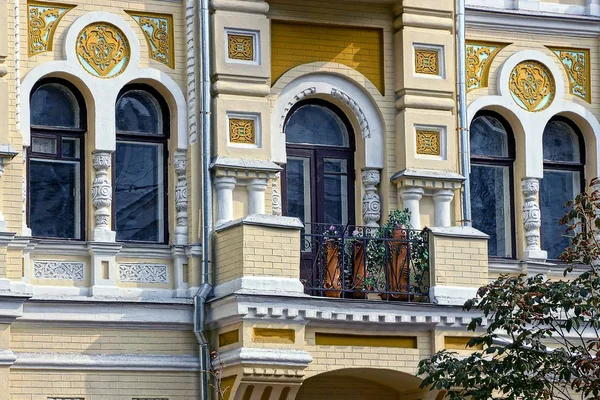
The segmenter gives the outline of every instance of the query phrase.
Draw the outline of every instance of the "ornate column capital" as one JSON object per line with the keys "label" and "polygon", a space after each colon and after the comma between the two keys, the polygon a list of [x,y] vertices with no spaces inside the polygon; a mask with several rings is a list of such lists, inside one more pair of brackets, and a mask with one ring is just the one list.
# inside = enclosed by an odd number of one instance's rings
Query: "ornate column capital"
{"label": "ornate column capital", "polygon": [[92,202],[95,208],[94,215],[95,226],[93,232],[93,240],[97,242],[114,242],[116,236],[115,232],[111,231],[109,224],[110,216],[110,209],[112,202],[112,188],[109,176],[108,171],[111,166],[111,152],[107,151],[94,151],[92,155],[92,165],[95,171],[95,177],[92,184]]}
{"label": "ornate column capital", "polygon": [[381,175],[379,169],[368,169],[366,168],[362,170],[361,177],[365,192],[362,203],[363,217],[363,222],[365,226],[374,227],[378,227],[381,216],[381,206],[380,197],[377,191],[381,180]]}
{"label": "ornate column capital", "polygon": [[525,259],[545,260],[548,254],[540,248],[540,239],[541,215],[538,198],[539,188],[539,180],[536,178],[524,178],[521,183],[522,192],[524,197],[523,208],[523,221],[524,225],[526,242]]}

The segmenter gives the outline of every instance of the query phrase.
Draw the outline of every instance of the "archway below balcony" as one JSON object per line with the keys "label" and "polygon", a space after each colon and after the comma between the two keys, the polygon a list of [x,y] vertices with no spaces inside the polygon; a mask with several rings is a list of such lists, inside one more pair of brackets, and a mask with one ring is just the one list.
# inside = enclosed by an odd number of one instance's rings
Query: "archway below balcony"
{"label": "archway below balcony", "polygon": [[419,389],[421,379],[403,372],[387,369],[365,368],[348,368],[319,374],[305,380],[296,396],[296,400],[369,400],[373,399],[384,400],[431,400],[443,397],[441,393],[430,392],[426,389]]}

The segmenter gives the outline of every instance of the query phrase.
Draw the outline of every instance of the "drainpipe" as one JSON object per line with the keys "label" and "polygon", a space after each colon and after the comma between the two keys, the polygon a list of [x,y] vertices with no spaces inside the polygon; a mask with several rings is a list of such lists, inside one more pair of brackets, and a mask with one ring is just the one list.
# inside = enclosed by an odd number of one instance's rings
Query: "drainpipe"
{"label": "drainpipe", "polygon": [[[210,361],[207,336],[205,330],[205,311],[206,301],[212,290],[212,286],[210,282],[210,266],[212,223],[212,187],[210,173],[211,125],[211,105],[210,82],[210,54],[209,4],[209,0],[200,0],[201,48],[200,56],[202,75],[202,88],[201,92],[202,100],[202,132],[202,218],[203,222],[202,237],[202,284],[194,299],[194,332],[199,344],[201,380],[200,385],[200,400],[209,400],[209,379]],[[194,5],[198,5],[197,0]]]}
{"label": "drainpipe", "polygon": [[463,226],[472,226],[471,205],[470,176],[470,142],[467,115],[466,92],[466,80],[465,29],[465,0],[457,0],[457,64],[458,70],[457,87],[459,114],[460,147],[461,163],[461,169],[462,173],[465,178],[463,189],[462,204],[462,220]]}

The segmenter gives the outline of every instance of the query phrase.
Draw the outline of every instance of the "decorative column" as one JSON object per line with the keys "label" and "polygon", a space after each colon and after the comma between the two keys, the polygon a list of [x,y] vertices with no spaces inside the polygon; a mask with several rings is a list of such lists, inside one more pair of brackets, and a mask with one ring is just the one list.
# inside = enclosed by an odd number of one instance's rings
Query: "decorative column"
{"label": "decorative column", "polygon": [[217,210],[217,225],[225,223],[233,219],[233,191],[236,185],[236,177],[221,176],[219,177],[215,177],[213,181],[216,190]]}
{"label": "decorative column", "polygon": [[420,201],[424,193],[424,189],[421,187],[414,187],[408,186],[402,188],[400,194],[401,199],[403,203],[403,208],[408,208],[411,214],[411,229],[421,229],[420,216]]}
{"label": "decorative column", "polygon": [[377,192],[377,187],[380,182],[380,171],[376,169],[363,169],[361,176],[363,185],[365,189],[365,193],[363,197],[363,202],[362,206],[363,214],[363,222],[365,226],[372,227],[378,227],[380,223],[378,223],[381,218],[381,205],[380,198]]}
{"label": "decorative column", "polygon": [[250,180],[247,185],[248,195],[248,215],[257,214],[265,214],[265,192],[267,184],[267,179],[256,178]]}
{"label": "decorative column", "polygon": [[451,208],[450,206],[454,196],[454,191],[450,189],[439,189],[434,192],[433,196],[434,210],[434,222],[436,227],[451,227]]}
{"label": "decorative column", "polygon": [[595,16],[600,16],[600,0],[587,0],[586,3],[586,12],[588,15]]}
{"label": "decorative column", "polygon": [[95,177],[92,186],[92,202],[95,208],[94,216],[95,224],[93,234],[93,241],[100,242],[115,242],[115,232],[111,231],[109,224],[110,210],[112,199],[112,187],[108,175],[108,171],[111,165],[111,152],[107,151],[94,151],[93,156],[92,164],[95,171]]}
{"label": "decorative column", "polygon": [[547,252],[542,250],[540,246],[540,238],[541,216],[538,199],[539,187],[539,180],[536,178],[524,178],[522,181],[522,190],[524,198],[523,211],[523,217],[525,232],[526,244],[525,255],[525,259],[545,260],[547,257]]}
{"label": "decorative column", "polygon": [[186,178],[187,166],[187,155],[185,150],[179,150],[175,153],[174,160],[174,164],[177,182],[176,181],[175,194],[176,224],[174,242],[175,245],[187,245],[188,239],[188,219],[187,182]]}

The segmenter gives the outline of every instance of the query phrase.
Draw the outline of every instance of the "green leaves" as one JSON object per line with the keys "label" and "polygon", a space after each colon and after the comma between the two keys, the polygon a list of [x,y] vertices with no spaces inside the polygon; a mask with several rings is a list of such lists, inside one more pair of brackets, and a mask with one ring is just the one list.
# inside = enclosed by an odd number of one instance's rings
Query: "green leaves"
{"label": "green leaves", "polygon": [[477,298],[466,302],[462,309],[479,313],[471,321],[466,329],[479,333],[467,343],[472,348],[483,346],[483,350],[460,357],[455,353],[442,351],[419,363],[419,374],[424,378],[422,387],[449,390],[448,397],[458,400],[467,397],[475,399],[549,399],[600,398],[600,331],[600,273],[597,266],[600,259],[600,247],[596,238],[600,238],[600,191],[594,189],[600,180],[593,179],[594,190],[591,194],[584,192],[568,203],[569,211],[562,221],[572,239],[571,244],[561,256],[568,265],[564,273],[566,279],[550,280],[543,276],[502,276],[477,291]]}

